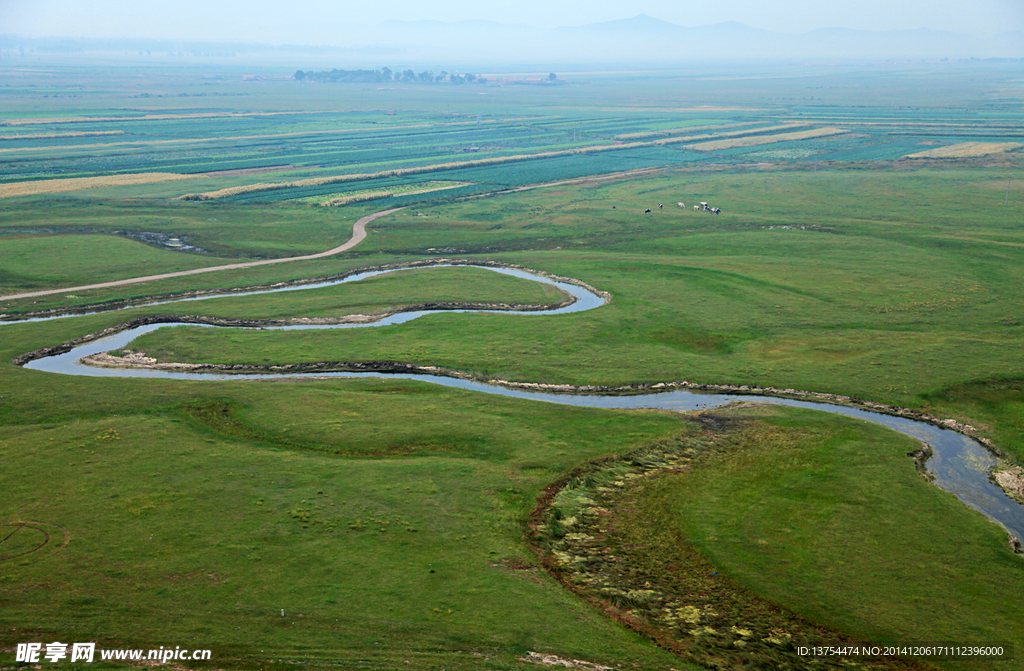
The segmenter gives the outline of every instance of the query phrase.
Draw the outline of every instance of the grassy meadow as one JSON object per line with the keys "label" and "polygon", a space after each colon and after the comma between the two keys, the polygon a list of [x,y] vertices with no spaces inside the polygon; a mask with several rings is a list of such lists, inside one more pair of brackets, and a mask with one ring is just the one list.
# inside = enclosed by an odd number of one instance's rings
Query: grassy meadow
{"label": "grassy meadow", "polygon": [[[916,441],[858,421],[836,420],[821,413],[762,407],[740,407],[699,413],[678,434],[618,458],[588,463],[575,472],[534,525],[536,542],[547,550],[546,560],[566,585],[592,603],[611,603],[610,613],[637,629],[653,630],[685,657],[708,666],[775,668],[799,667],[800,646],[919,643],[968,639],[1009,646],[1015,637],[1020,559],[1000,548],[1001,531],[964,523],[972,512],[925,481],[905,455],[916,448]],[[1007,659],[946,661],[949,668],[1016,668],[1012,655]],[[894,668],[905,668],[899,660],[889,660]],[[773,606],[792,603],[791,610]]]}
{"label": "grassy meadow", "polygon": [[[377,221],[365,249],[393,258],[447,244],[463,257],[511,261],[581,279],[613,295],[612,303],[599,310],[532,321],[496,315],[437,315],[386,330],[353,333],[340,340],[332,333],[223,332],[185,327],[161,330],[141,338],[138,347],[169,361],[244,364],[263,360],[296,362],[393,359],[472,371],[486,377],[563,384],[624,384],[678,380],[773,386],[839,393],[928,410],[928,395],[963,381],[1012,377],[1020,367],[1015,345],[1024,335],[1019,287],[1024,280],[1024,237],[999,196],[976,171],[865,172],[851,169],[824,174],[777,172],[706,177],[673,170],[642,178],[535,190],[414,212],[404,211]],[[676,207],[679,200],[723,203],[721,216]],[[1020,442],[1010,440],[1003,448],[1019,454]],[[670,204],[645,216],[644,205]],[[883,200],[893,205],[882,214],[875,205]],[[231,298],[217,302],[234,315]],[[793,201],[803,204],[800,213],[790,212]],[[971,194],[984,194],[966,207]]]}
{"label": "grassy meadow", "polygon": [[[282,80],[242,81],[241,72],[156,68],[135,79],[88,66],[7,71],[0,137],[0,314],[8,321],[26,313],[329,276],[373,265],[447,258],[515,264],[584,281],[612,297],[598,310],[564,315],[432,314],[402,325],[338,331],[163,327],[129,345],[162,361],[260,365],[331,361],[397,361],[522,382],[613,385],[681,380],[814,390],[908,407],[972,424],[1011,462],[1024,463],[1024,179],[1020,149],[984,154],[957,145],[1013,144],[1024,134],[1019,76],[998,64],[951,65],[894,71],[849,68],[736,79],[723,72],[566,75],[564,87],[392,87],[386,90]],[[141,307],[0,327],[0,659],[10,663],[17,643],[96,640],[101,648],[210,647],[213,660],[192,667],[246,669],[531,669],[533,652],[615,668],[680,669],[757,667],[823,668],[794,654],[787,641],[1006,643],[1017,655],[998,660],[903,660],[887,668],[1017,669],[1024,642],[1016,617],[1024,569],[1002,530],[922,478],[909,456],[917,442],[869,424],[809,411],[744,406],[699,414],[572,408],[385,378],[207,382],[58,376],[16,367],[13,358],[147,315],[189,314],[236,319],[335,317],[432,302],[551,303],[562,298],[555,289],[480,269],[457,267],[404,272],[329,288]],[[322,251],[347,240],[358,217],[397,205],[405,209],[375,220],[361,245],[335,257],[11,301],[2,295]],[[536,535],[537,515],[574,516],[596,505],[608,515],[580,538],[561,521]],[[581,562],[594,579],[549,559],[566,538],[584,543],[571,552],[622,560]],[[59,191],[47,181],[121,177],[125,180]],[[152,183],[132,177],[157,171],[190,178]],[[185,195],[228,189],[233,196],[183,201]],[[571,488],[545,508],[555,484]],[[703,200],[722,214],[693,210]],[[268,191],[256,184],[302,184]]]}

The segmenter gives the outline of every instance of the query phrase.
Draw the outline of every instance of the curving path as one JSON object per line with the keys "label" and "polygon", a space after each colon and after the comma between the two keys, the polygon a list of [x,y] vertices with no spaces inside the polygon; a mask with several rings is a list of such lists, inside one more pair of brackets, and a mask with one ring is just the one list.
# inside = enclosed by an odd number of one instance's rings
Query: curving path
{"label": "curving path", "polygon": [[366,225],[376,219],[403,209],[399,207],[382,211],[365,216],[355,222],[351,238],[343,244],[323,252],[308,255],[230,264],[131,278],[109,282],[1,296],[0,300],[12,300],[58,294],[93,289],[113,287],[219,271],[238,269],[296,261],[311,260],[328,257],[352,249],[366,238]]}

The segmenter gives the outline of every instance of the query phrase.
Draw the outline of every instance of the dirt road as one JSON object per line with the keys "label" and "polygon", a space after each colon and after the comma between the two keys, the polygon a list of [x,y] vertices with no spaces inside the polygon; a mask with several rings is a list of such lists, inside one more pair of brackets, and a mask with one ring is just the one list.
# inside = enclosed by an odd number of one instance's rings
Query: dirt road
{"label": "dirt road", "polygon": [[213,272],[289,262],[318,259],[331,256],[352,249],[366,238],[366,225],[378,218],[395,212],[405,208],[398,207],[365,216],[355,222],[352,237],[343,244],[323,252],[301,256],[237,263],[126,279],[109,282],[1,296],[0,301],[43,296],[102,288],[106,288]]}

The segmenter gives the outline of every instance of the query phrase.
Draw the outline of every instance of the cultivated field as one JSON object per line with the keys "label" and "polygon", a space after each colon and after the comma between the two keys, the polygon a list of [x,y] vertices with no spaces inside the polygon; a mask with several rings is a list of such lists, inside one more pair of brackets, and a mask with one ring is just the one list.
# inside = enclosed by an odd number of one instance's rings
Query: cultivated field
{"label": "cultivated field", "polygon": [[[858,659],[867,668],[1018,669],[1024,651],[1019,612],[1024,564],[1004,531],[920,475],[920,441],[865,422],[809,410],[752,404],[688,413],[570,407],[390,377],[185,380],[55,375],[19,367],[14,358],[129,322],[163,316],[249,321],[251,328],[172,327],[155,330],[114,353],[166,362],[264,368],[323,363],[435,367],[473,379],[580,386],[652,385],[675,381],[814,391],[887,404],[970,425],[1011,466],[1024,463],[1024,272],[1023,91],[1013,67],[978,63],[925,66],[898,75],[870,68],[788,71],[778,78],[737,78],[730,72],[566,76],[561,87],[365,86],[242,78],[242,72],[155,68],[138,78],[86,66],[7,70],[0,162],[0,377],[0,659],[26,641],[96,641],[99,648],[209,647],[213,658],[188,669],[537,669],[538,661],[581,660],[579,669],[822,668],[796,645],[925,642],[1006,647],[1000,658]],[[431,268],[310,290],[144,305],[143,300],[292,283],[381,265],[445,259],[517,265],[581,281],[611,296],[606,306],[557,316],[439,312],[393,327],[274,331],[253,320],[335,319],[425,305],[542,305],[565,298],[551,287],[473,267]],[[3,296],[240,262],[317,254],[347,241],[357,218],[399,206],[370,224],[365,241],[335,256],[17,300]],[[20,319],[86,311],[46,322]],[[693,211],[704,200],[722,212]]]}

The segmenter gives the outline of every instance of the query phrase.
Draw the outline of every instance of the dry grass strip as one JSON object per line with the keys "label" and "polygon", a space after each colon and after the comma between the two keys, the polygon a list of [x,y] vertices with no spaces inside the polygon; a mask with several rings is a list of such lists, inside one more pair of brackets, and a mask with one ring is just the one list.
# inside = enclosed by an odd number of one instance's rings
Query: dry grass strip
{"label": "dry grass strip", "polygon": [[101,136],[120,135],[124,134],[124,131],[116,130],[110,131],[92,131],[59,133],[28,134],[18,135],[0,135],[0,140],[15,140],[46,139],[69,138],[92,137]]}
{"label": "dry grass strip", "polygon": [[57,193],[107,187],[144,184],[192,179],[198,175],[185,175],[173,173],[137,173],[133,174],[105,176],[19,182],[0,184],[0,198]]}
{"label": "dry grass strip", "polygon": [[387,191],[377,191],[375,192],[364,192],[347,196],[335,198],[320,204],[321,207],[336,207],[354,203],[393,197],[395,193]]}
{"label": "dry grass strip", "polygon": [[719,140],[688,145],[687,148],[699,151],[714,151],[732,148],[754,146],[789,141],[829,136],[846,133],[848,130],[832,127],[826,127],[801,131],[771,135],[761,135]]}
{"label": "dry grass strip", "polygon": [[[278,116],[296,114],[322,114],[343,113],[343,110],[328,110],[320,111],[298,110],[265,112],[251,112],[245,113],[231,112],[183,113],[147,114],[131,116],[64,117],[11,119],[0,121],[0,126],[13,126],[97,122],[118,122],[148,120],[159,120],[225,118],[256,117]],[[419,124],[415,126],[400,126],[404,127],[414,127],[440,125],[476,124],[476,120],[447,122],[438,124]],[[490,120],[488,123],[497,123],[516,120],[518,119]],[[367,128],[353,130],[371,130]],[[551,118],[544,116],[537,119]]]}
{"label": "dry grass strip", "polygon": [[786,123],[786,124],[753,129],[748,129],[723,133],[717,133],[683,136],[652,141],[649,145],[660,146],[665,144],[682,143],[688,143],[700,140],[718,141],[728,138],[764,137],[766,133],[782,130],[786,130],[791,131],[796,128],[802,128],[810,124],[796,123]]}
{"label": "dry grass strip", "polygon": [[1024,146],[1020,143],[995,143],[973,142],[964,142],[906,155],[904,158],[966,158],[983,156],[1011,151]]}
{"label": "dry grass strip", "polygon": [[[31,147],[0,147],[0,152],[5,154],[19,152],[63,152],[66,156],[68,152],[75,150],[89,150],[97,148],[107,148],[112,147],[127,146],[135,148],[140,148],[143,143],[131,142],[117,142],[113,143],[92,143],[72,145],[54,145]],[[154,141],[146,144],[154,144],[168,142],[179,142],[176,140],[168,140],[166,141]]]}
{"label": "dry grass strip", "polygon": [[[666,143],[689,142],[700,140],[725,139],[725,138],[742,137],[753,135],[761,135],[781,130],[792,130],[797,128],[801,128],[811,125],[806,123],[792,123],[788,122],[784,124],[766,127],[740,130],[721,133],[710,133],[695,135],[680,136],[652,142],[653,144]],[[699,130],[699,128],[693,128],[692,130]]]}
{"label": "dry grass strip", "polygon": [[1024,130],[1024,125],[1019,123],[1005,122],[948,123],[944,122],[915,122],[896,118],[880,121],[861,121],[842,116],[831,116],[824,115],[809,117],[806,123],[841,123],[845,126],[894,126],[912,128],[941,128],[966,129]]}
{"label": "dry grass strip", "polygon": [[231,113],[226,112],[149,114],[134,116],[82,117],[26,118],[22,119],[11,119],[0,122],[0,125],[10,126],[96,122],[152,120],[193,119],[212,118],[266,116],[274,116],[292,114],[297,113],[292,111],[285,112],[265,112]]}
{"label": "dry grass strip", "polygon": [[472,183],[466,182],[459,182],[451,184],[408,191],[387,191],[365,192],[334,198],[319,204],[323,207],[335,207],[353,203],[389,197],[411,195],[440,191],[469,185]]}
{"label": "dry grass strip", "polygon": [[743,122],[738,123],[715,125],[707,125],[675,128],[662,130],[630,133],[622,134],[614,136],[614,140],[634,140],[671,135],[683,132],[690,133],[695,132],[699,132],[756,125],[761,122]]}

